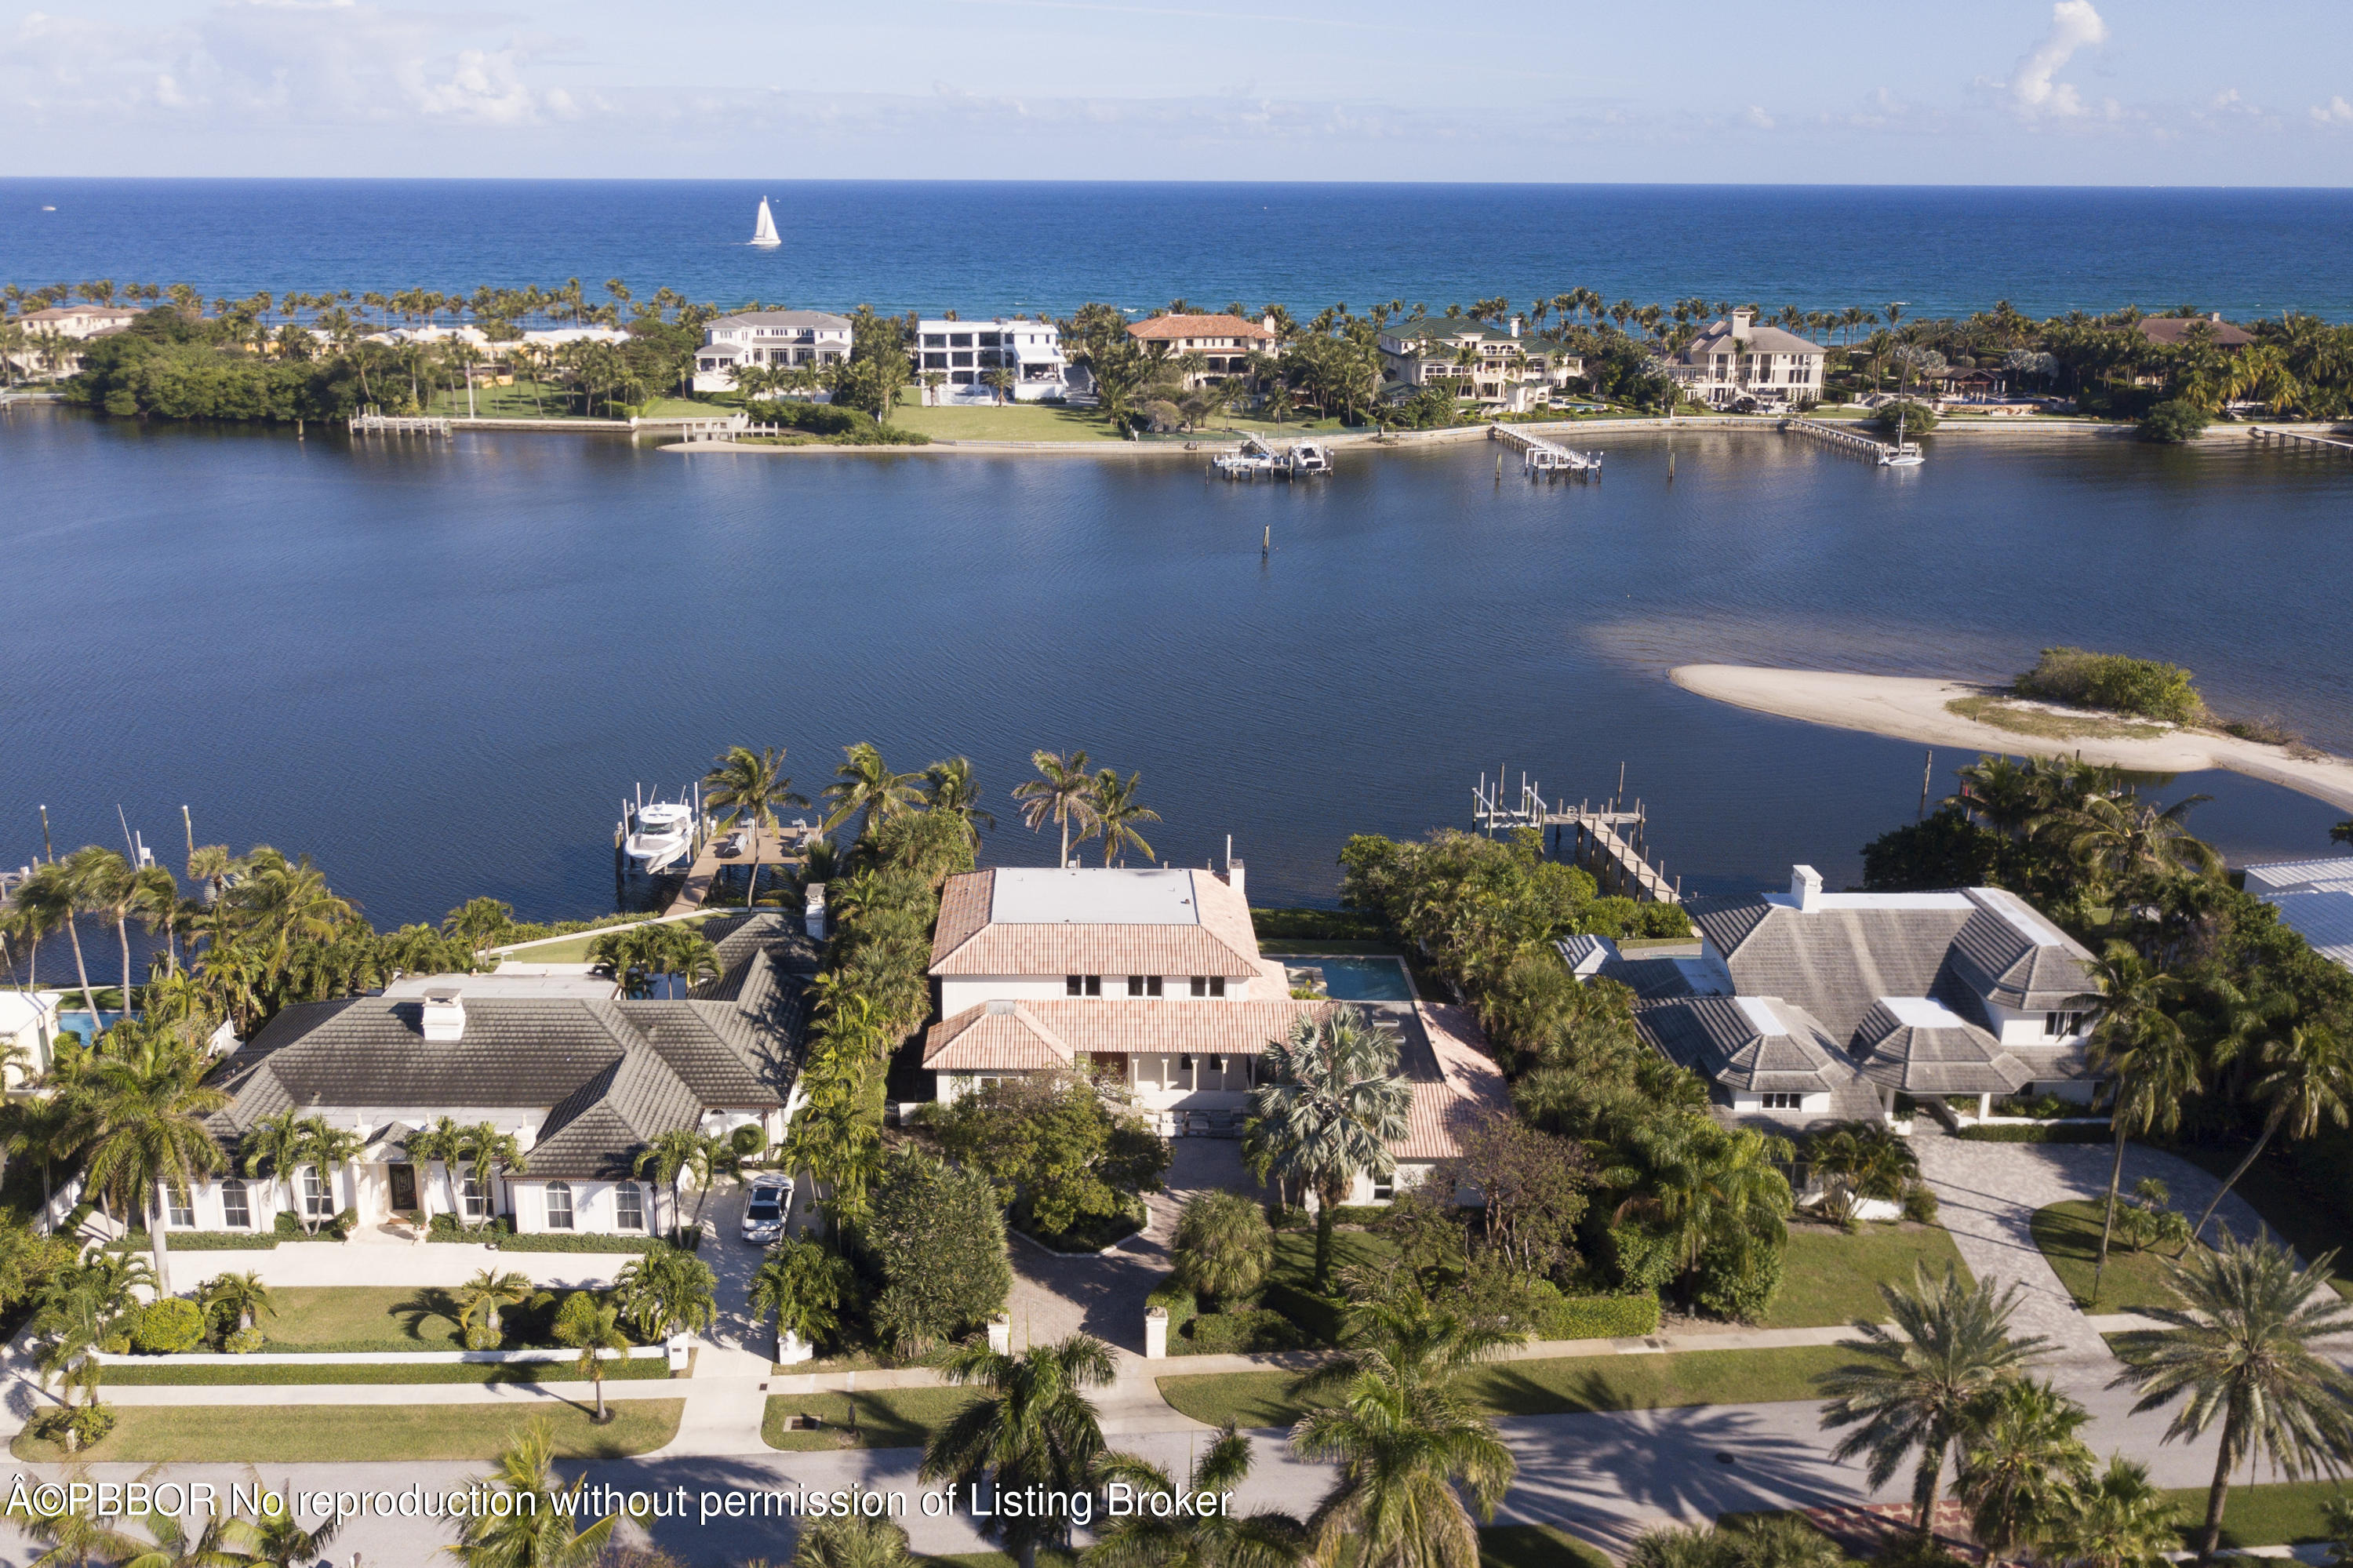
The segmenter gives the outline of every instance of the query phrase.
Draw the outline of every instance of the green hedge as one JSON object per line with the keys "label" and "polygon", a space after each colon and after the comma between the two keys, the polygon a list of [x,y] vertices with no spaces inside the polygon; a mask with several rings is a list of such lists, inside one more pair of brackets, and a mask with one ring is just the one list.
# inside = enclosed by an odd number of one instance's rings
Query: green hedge
{"label": "green hedge", "polygon": [[2013,1143],[2044,1143],[2071,1144],[2108,1142],[2112,1135],[2108,1127],[2101,1125],[2077,1125],[2057,1126],[2018,1125],[2014,1126],[1973,1126],[1961,1128],[1952,1136],[1961,1140]]}
{"label": "green hedge", "polygon": [[1346,1304],[1271,1279],[1263,1286],[1260,1295],[1261,1308],[1276,1311],[1298,1328],[1312,1343],[1337,1344],[1345,1320]]}
{"label": "green hedge", "polygon": [[1171,1354],[1191,1355],[1265,1353],[1303,1348],[1306,1341],[1301,1330],[1282,1310],[1261,1307],[1194,1316],[1181,1341],[1172,1341]]}
{"label": "green hedge", "polygon": [[1535,1330],[1535,1338],[1546,1340],[1569,1340],[1642,1337],[1658,1331],[1661,1307],[1654,1294],[1630,1296],[1567,1298],[1547,1306]]}
{"label": "green hedge", "polygon": [[2036,667],[2015,677],[2012,691],[2020,696],[2109,711],[2179,724],[2194,724],[2206,717],[2205,705],[2189,670],[2160,661],[2065,646],[2042,649]]}
{"label": "green hedge", "polygon": [[1255,909],[1250,910],[1255,934],[1262,940],[1292,941],[1311,940],[1380,941],[1389,937],[1386,924],[1379,916],[1354,912],[1306,908]]}
{"label": "green hedge", "polygon": [[664,1245],[659,1238],[578,1233],[517,1234],[503,1216],[480,1225],[460,1226],[450,1214],[435,1214],[427,1235],[429,1243],[489,1245],[506,1252],[596,1254],[649,1253]]}
{"label": "green hedge", "polygon": [[1147,1308],[1164,1308],[1168,1312],[1168,1330],[1172,1348],[1185,1326],[1198,1315],[1198,1300],[1192,1292],[1178,1285],[1172,1279],[1164,1282],[1147,1297]]}
{"label": "green hedge", "polygon": [[[236,1232],[172,1231],[167,1235],[167,1251],[174,1254],[187,1252],[275,1249],[283,1238],[275,1234]],[[152,1247],[152,1239],[145,1232],[131,1232],[107,1242],[106,1250],[122,1252],[146,1252]]]}

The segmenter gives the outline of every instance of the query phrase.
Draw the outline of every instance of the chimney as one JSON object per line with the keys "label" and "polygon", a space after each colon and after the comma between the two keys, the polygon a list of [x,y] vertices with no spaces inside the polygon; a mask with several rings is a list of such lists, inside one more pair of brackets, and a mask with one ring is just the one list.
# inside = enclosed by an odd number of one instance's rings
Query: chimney
{"label": "chimney", "polygon": [[2222,324],[2222,316],[2218,311],[2211,313],[2210,319],[2212,323],[2218,325]]}
{"label": "chimney", "polygon": [[813,940],[823,943],[827,934],[826,884],[813,882],[805,889],[805,927],[807,934]]}
{"label": "chimney", "polygon": [[1523,324],[1523,318],[1515,314],[1511,319],[1509,325],[1510,335],[1515,339],[1521,335]]}
{"label": "chimney", "polygon": [[1731,314],[1731,335],[1736,338],[1745,338],[1749,334],[1754,317],[1752,311],[1745,310],[1735,310]]}
{"label": "chimney", "polygon": [[1279,336],[1279,330],[1275,317],[1270,312],[1262,314],[1260,323],[1261,327],[1269,334]]}
{"label": "chimney", "polygon": [[1245,895],[1245,867],[1243,862],[1235,858],[1232,852],[1232,839],[1229,833],[1227,837],[1225,878],[1237,895]]}
{"label": "chimney", "polygon": [[462,1040],[465,1020],[461,991],[454,987],[430,989],[425,992],[422,1007],[423,1037],[427,1044],[454,1044]]}
{"label": "chimney", "polygon": [[1789,889],[1790,896],[1800,913],[1812,913],[1819,907],[1822,886],[1821,874],[1810,864],[1793,865]]}

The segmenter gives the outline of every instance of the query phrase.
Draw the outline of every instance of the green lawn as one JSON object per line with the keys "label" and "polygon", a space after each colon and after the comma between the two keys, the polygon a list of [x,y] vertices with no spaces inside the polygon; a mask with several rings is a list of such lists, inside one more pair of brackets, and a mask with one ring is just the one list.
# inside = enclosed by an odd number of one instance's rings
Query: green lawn
{"label": "green lawn", "polygon": [[[1466,1373],[1460,1388],[1487,1415],[1523,1415],[1818,1399],[1818,1378],[1851,1358],[1834,1346],[1766,1351],[1690,1351],[1659,1355],[1575,1357],[1503,1362]],[[1293,1375],[1280,1372],[1161,1377],[1156,1381],[1163,1398],[1181,1414],[1215,1425],[1229,1420],[1251,1427],[1286,1426],[1307,1408],[1293,1396]]]}
{"label": "green lawn", "polygon": [[[562,389],[553,383],[541,385],[536,401],[530,383],[520,382],[509,387],[477,386],[474,389],[474,411],[480,418],[583,418],[575,409],[568,410]],[[432,398],[426,412],[438,416],[462,419],[468,416],[467,393],[462,386],[452,391],[444,388]],[[604,419],[603,405],[599,402],[595,418]]]}
{"label": "green lawn", "polygon": [[[103,1375],[106,1386],[200,1385],[281,1385],[569,1382],[582,1378],[575,1362],[569,1359],[552,1362],[480,1364],[429,1362],[415,1365],[375,1363],[337,1363],[307,1366],[273,1363],[174,1365],[161,1360],[154,1365],[108,1365]],[[606,1375],[608,1382],[669,1378],[666,1357],[610,1361]]]}
{"label": "green lawn", "polygon": [[1913,1280],[1915,1263],[1925,1264],[1934,1277],[1941,1277],[1947,1266],[1957,1268],[1964,1281],[1971,1277],[1942,1226],[1905,1224],[1868,1224],[1854,1235],[1827,1225],[1792,1225],[1785,1260],[1785,1281],[1759,1324],[1774,1329],[1843,1325],[1858,1319],[1883,1322],[1888,1315],[1878,1287],[1883,1282],[1905,1287]]}
{"label": "green lawn", "polygon": [[[2343,1489],[2343,1484],[2330,1480],[2232,1487],[2228,1498],[2220,1543],[2223,1548],[2239,1549],[2329,1540],[2321,1511],[2326,1502]],[[2205,1488],[2168,1490],[2167,1495],[2181,1511],[2186,1546],[2204,1520],[2207,1502]]]}
{"label": "green lawn", "polygon": [[[2254,1208],[2261,1221],[2308,1259],[2333,1249],[2337,1254],[2331,1281],[2340,1295],[2353,1299],[2353,1224],[2346,1210],[2318,1202],[2297,1184],[2284,1160],[2268,1155],[2253,1165],[2232,1191]],[[2243,1149],[2185,1148],[2174,1151],[2218,1178],[2226,1177],[2244,1153]]]}
{"label": "green lawn", "polygon": [[[959,1388],[915,1388],[854,1393],[828,1393],[797,1395],[772,1395],[766,1403],[763,1425],[763,1438],[771,1448],[805,1451],[859,1446],[876,1448],[918,1446],[977,1395]],[[799,1414],[816,1415],[826,1425],[815,1430],[786,1430],[786,1420]]]}
{"label": "green lawn", "polygon": [[[533,1418],[549,1422],[561,1457],[614,1459],[664,1446],[677,1433],[683,1400],[614,1401],[614,1420],[603,1428],[592,1425],[589,1409],[551,1403],[524,1411],[507,1405],[115,1406],[118,1424],[104,1441],[83,1448],[79,1458],[90,1462],[194,1462],[271,1464],[316,1461],[325,1456],[343,1461],[494,1459]],[[62,1447],[19,1435],[11,1449],[16,1457],[31,1462],[62,1463]]]}
{"label": "green lawn", "polygon": [[903,394],[902,405],[892,413],[892,425],[938,440],[1031,441],[1107,441],[1118,439],[1097,410],[1034,404],[923,407],[913,391]]}
{"label": "green lawn", "polygon": [[[270,1290],[278,1316],[262,1321],[266,1351],[454,1351],[465,1349],[451,1293],[438,1287],[278,1287]],[[544,1342],[529,1338],[528,1330],[553,1309],[509,1307],[505,1311],[509,1349]]]}
{"label": "green lawn", "polygon": [[2154,1248],[2137,1253],[2113,1242],[2099,1299],[2093,1299],[2092,1289],[2105,1203],[2098,1200],[2074,1200],[2040,1209],[2031,1218],[2031,1230],[2034,1241],[2080,1308],[2101,1313],[2131,1312],[2148,1307],[2173,1307],[2179,1302],[2164,1283],[2168,1256]]}
{"label": "green lawn", "polygon": [[[1481,1568],[1613,1568],[1612,1560],[1602,1551],[1556,1527],[1546,1525],[1489,1526],[1479,1531]],[[1014,1568],[1015,1559],[1002,1552],[982,1552],[918,1557],[920,1563],[959,1568]],[[1078,1560],[1073,1554],[1048,1547],[1036,1553],[1040,1568],[1067,1568]]]}
{"label": "green lawn", "polygon": [[[499,955],[503,959],[530,964],[584,963],[588,961],[590,946],[597,938],[614,930],[628,929],[628,926],[616,926],[595,931],[579,933],[570,937],[547,940]],[[711,916],[706,914],[676,923],[691,927],[697,927]]]}

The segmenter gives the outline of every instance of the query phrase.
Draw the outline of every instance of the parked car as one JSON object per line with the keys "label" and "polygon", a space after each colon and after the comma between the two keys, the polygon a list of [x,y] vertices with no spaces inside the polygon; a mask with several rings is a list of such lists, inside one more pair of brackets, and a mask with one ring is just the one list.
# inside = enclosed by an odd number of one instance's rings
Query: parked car
{"label": "parked car", "polygon": [[782,1239],[791,1203],[794,1184],[789,1177],[774,1172],[755,1176],[751,1182],[741,1228],[741,1237],[746,1243],[765,1246]]}

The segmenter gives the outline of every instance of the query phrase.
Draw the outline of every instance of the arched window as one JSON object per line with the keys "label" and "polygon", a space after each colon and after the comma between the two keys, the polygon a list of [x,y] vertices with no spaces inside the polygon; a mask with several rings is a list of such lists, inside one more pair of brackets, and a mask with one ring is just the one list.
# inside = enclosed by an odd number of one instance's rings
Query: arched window
{"label": "arched window", "polygon": [[251,1216],[246,1183],[242,1180],[232,1178],[221,1184],[225,1226],[235,1229],[251,1228]]}
{"label": "arched window", "polygon": [[568,1182],[557,1180],[547,1184],[545,1191],[546,1222],[551,1230],[570,1230],[574,1228],[572,1192]]}
{"label": "arched window", "polygon": [[632,1181],[619,1183],[616,1189],[617,1227],[623,1230],[642,1231],[645,1227],[641,1192],[638,1183]]}

